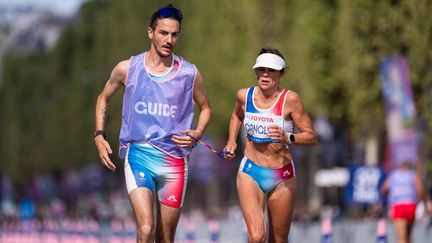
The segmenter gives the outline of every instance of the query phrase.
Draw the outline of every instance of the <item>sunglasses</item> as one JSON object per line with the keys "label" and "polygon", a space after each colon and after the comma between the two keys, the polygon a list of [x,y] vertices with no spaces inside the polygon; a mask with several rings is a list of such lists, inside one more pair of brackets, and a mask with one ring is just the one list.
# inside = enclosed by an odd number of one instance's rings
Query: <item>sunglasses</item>
{"label": "sunglasses", "polygon": [[158,17],[166,18],[171,17],[172,17],[181,22],[182,18],[182,13],[177,9],[173,7],[162,7],[158,12]]}

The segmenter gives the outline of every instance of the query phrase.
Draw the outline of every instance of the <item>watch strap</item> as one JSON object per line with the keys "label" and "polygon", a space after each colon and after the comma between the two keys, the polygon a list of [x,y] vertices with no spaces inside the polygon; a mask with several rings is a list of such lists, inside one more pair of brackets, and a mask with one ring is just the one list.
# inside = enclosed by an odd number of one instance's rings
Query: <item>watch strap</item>
{"label": "watch strap", "polygon": [[105,140],[106,138],[106,136],[104,131],[102,130],[96,130],[94,134],[94,138],[100,135],[102,135]]}

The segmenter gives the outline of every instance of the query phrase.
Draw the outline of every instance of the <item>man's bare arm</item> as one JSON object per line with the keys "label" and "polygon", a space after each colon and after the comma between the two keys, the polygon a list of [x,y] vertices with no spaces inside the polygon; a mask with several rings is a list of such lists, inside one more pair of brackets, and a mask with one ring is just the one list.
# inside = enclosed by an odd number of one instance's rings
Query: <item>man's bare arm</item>
{"label": "man's bare arm", "polygon": [[[192,136],[197,140],[201,138],[209,123],[212,115],[212,109],[209,102],[207,93],[204,87],[204,82],[200,73],[198,72],[194,83],[193,94],[193,98],[199,109],[200,113],[198,118],[198,122],[197,126],[195,130],[191,130],[181,131],[185,134],[188,134]],[[173,135],[172,140],[181,147],[190,147],[194,145],[195,141],[188,136],[183,136]]]}
{"label": "man's bare arm", "polygon": [[[129,64],[129,60],[120,62],[112,71],[109,79],[106,83],[104,88],[97,98],[95,114],[95,127],[96,131],[104,131],[107,114],[107,108],[111,97],[124,85],[126,81]],[[98,150],[99,156],[101,163],[109,169],[113,171],[117,168],[108,156],[113,152],[109,144],[102,135],[94,137],[96,146]]]}

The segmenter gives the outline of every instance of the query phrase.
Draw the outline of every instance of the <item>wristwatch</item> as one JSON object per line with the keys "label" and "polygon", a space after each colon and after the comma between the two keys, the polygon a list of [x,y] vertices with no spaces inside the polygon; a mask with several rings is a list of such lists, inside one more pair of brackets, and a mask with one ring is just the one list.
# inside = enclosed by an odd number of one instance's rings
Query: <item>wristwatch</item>
{"label": "wristwatch", "polygon": [[100,135],[102,135],[105,140],[106,138],[106,136],[104,131],[102,130],[96,130],[94,134],[94,138]]}
{"label": "wristwatch", "polygon": [[291,144],[295,142],[295,137],[293,133],[287,133],[288,139],[288,143]]}

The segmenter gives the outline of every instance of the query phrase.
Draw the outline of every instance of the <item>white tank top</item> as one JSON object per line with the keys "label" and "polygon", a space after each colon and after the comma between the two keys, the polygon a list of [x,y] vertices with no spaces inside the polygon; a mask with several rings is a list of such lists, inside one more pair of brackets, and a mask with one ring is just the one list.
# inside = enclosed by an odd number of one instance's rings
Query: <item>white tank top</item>
{"label": "white tank top", "polygon": [[260,143],[279,142],[279,140],[275,140],[268,136],[268,125],[276,125],[283,128],[284,132],[293,133],[294,123],[290,120],[288,121],[283,118],[283,112],[286,96],[289,90],[284,89],[279,95],[275,103],[269,108],[264,110],[256,107],[254,103],[254,93],[255,87],[250,87],[247,92],[245,106],[245,115],[243,123],[248,139],[255,143]]}

